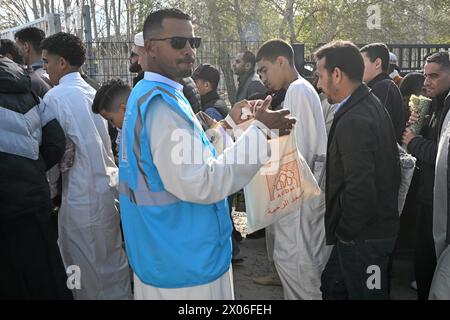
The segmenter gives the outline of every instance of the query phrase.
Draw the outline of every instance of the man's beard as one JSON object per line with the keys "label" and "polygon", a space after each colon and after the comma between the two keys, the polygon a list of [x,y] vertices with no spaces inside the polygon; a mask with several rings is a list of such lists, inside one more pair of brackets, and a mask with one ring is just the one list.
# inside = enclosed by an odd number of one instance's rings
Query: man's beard
{"label": "man's beard", "polygon": [[[177,70],[178,72],[177,73],[178,77],[183,78],[189,77],[191,76],[193,72],[193,68],[189,68],[189,69],[182,70],[184,69],[178,70]],[[177,60],[177,65],[183,63],[194,63],[195,61],[195,59],[191,58],[184,58],[186,59],[181,59]]]}
{"label": "man's beard", "polygon": [[142,71],[142,69],[139,63],[137,62],[134,63],[129,66],[129,71],[133,73],[138,73]]}

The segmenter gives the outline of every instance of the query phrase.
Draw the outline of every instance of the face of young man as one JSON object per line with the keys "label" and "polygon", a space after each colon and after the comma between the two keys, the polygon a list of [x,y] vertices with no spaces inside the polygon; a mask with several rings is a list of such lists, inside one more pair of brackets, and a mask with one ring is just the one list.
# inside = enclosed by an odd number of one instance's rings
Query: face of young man
{"label": "face of young man", "polygon": [[104,109],[99,112],[102,117],[108,121],[115,127],[121,129],[123,124],[124,116],[126,108],[126,104],[127,98],[123,97],[119,98],[116,98],[113,103],[115,104],[109,109],[111,110],[116,110],[114,111],[109,112],[105,110]]}
{"label": "face of young man", "polygon": [[325,57],[319,60],[318,60],[316,64],[318,77],[317,88],[321,90],[326,96],[329,103],[332,104],[340,102],[336,98],[336,91],[337,91],[332,79],[332,74],[325,67],[326,59]]}
{"label": "face of young man", "polygon": [[[173,48],[170,39],[166,40],[160,40],[146,41],[146,50],[148,53],[150,62],[159,73],[173,80],[177,81],[181,78],[189,77],[192,74],[195,60],[196,52],[187,40],[184,48],[180,49]],[[176,37],[193,38],[194,34],[192,23],[187,20],[167,18],[162,21],[162,30],[155,35],[150,37],[159,39]]]}
{"label": "face of young man", "polygon": [[43,67],[47,72],[49,76],[51,82],[55,85],[59,84],[59,81],[68,69],[69,67],[68,61],[58,55],[48,53],[48,51],[44,49],[42,52]]}
{"label": "face of young man", "polygon": [[439,64],[431,62],[432,63],[426,63],[424,67],[424,72],[425,78],[424,85],[428,96],[432,98],[440,95],[450,89],[450,70],[444,68]]}
{"label": "face of young man", "polygon": [[261,59],[261,60],[257,62],[257,67],[258,73],[262,81],[267,88],[271,91],[277,91],[283,88],[285,75],[284,76],[284,71],[279,61],[280,57],[279,57],[273,62],[265,59]]}
{"label": "face of young man", "polygon": [[366,83],[370,82],[373,79],[379,74],[380,74],[382,69],[380,68],[382,67],[381,63],[381,59],[377,58],[374,62],[371,62],[369,57],[367,54],[367,52],[363,52],[362,55],[364,62],[364,70],[363,81]]}
{"label": "face of young man", "polygon": [[195,79],[195,82],[200,95],[201,96],[203,96],[212,91],[211,85],[209,81],[207,81],[200,79]]}

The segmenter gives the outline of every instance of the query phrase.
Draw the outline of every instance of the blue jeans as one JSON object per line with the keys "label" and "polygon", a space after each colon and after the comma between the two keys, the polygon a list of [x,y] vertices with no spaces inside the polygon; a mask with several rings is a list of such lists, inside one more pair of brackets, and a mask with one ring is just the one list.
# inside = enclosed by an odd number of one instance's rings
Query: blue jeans
{"label": "blue jeans", "polygon": [[389,300],[388,279],[388,269],[389,259],[395,245],[396,238],[391,238],[387,239],[363,240],[356,240],[346,243],[339,241],[334,247],[321,277],[321,286],[322,296],[324,300],[337,299],[380,299]]}

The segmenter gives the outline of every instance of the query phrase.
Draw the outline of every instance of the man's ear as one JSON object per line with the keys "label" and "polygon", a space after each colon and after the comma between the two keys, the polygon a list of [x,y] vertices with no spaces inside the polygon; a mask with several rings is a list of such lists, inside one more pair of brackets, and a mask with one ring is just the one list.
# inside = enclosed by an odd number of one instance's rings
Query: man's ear
{"label": "man's ear", "polygon": [[70,68],[70,64],[65,58],[61,57],[59,57],[58,60],[58,65],[62,68],[60,69],[66,70],[64,69]]}
{"label": "man's ear", "polygon": [[381,58],[377,58],[375,61],[375,66],[376,68],[381,70],[382,68],[382,62]]}
{"label": "man's ear", "polygon": [[332,79],[334,83],[338,83],[342,82],[343,78],[343,74],[341,69],[337,67],[335,67],[332,73]]}
{"label": "man's ear", "polygon": [[128,102],[124,101],[120,104],[119,109],[120,111],[125,112],[126,108],[126,103]]}
{"label": "man's ear", "polygon": [[24,51],[28,53],[29,52],[31,51],[31,46],[29,42],[24,42]]}
{"label": "man's ear", "polygon": [[277,64],[281,67],[283,68],[284,67],[288,64],[288,59],[287,61],[286,57],[282,56],[278,56],[276,59],[276,64]]}
{"label": "man's ear", "polygon": [[155,41],[152,41],[148,39],[145,39],[144,43],[144,47],[145,51],[149,56],[149,57],[154,58],[156,56],[155,53]]}

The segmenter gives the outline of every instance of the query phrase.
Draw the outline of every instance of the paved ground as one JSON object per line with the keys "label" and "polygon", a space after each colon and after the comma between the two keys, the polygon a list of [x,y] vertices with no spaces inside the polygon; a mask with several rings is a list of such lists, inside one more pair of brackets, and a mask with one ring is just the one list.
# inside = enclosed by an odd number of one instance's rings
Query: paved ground
{"label": "paved ground", "polygon": [[[235,298],[238,300],[279,300],[283,299],[282,287],[276,286],[263,286],[255,284],[252,280],[254,277],[263,276],[271,272],[268,264],[264,239],[263,237],[258,239],[244,239],[240,246],[242,255],[244,259],[243,263],[233,265],[235,290]],[[413,271],[411,254],[407,252],[397,252],[394,259],[391,284],[392,288],[391,297],[395,300],[416,300],[416,292],[409,286],[413,278]]]}

